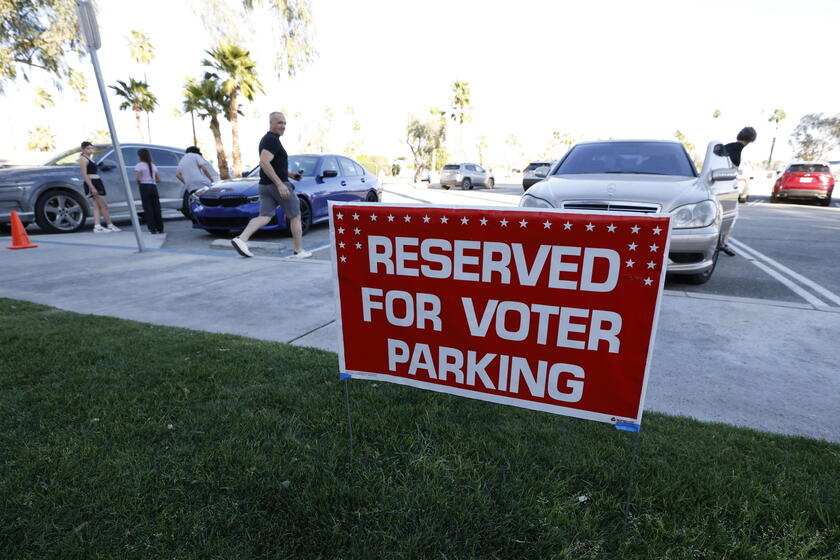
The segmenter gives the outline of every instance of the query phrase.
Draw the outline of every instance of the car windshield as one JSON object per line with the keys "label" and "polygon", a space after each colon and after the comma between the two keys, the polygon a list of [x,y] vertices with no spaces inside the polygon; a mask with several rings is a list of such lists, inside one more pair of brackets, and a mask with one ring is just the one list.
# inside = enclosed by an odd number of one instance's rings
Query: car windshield
{"label": "car windshield", "polygon": [[800,173],[823,172],[829,172],[828,166],[820,164],[794,164],[790,165],[787,171],[789,173]]}
{"label": "car windshield", "polygon": [[444,165],[443,169],[448,170],[457,170],[461,167],[457,164],[446,164],[448,165]]}
{"label": "car windshield", "polygon": [[[81,154],[81,148],[76,148],[62,153],[45,163],[44,166],[63,166],[78,165],[78,161]],[[93,153],[91,159],[95,159],[104,151],[110,147],[108,146],[93,146]]]}
{"label": "car windshield", "polygon": [[581,144],[573,147],[554,171],[554,175],[577,174],[599,174],[604,173],[627,174],[646,174],[697,177],[696,171],[681,144],[668,142],[605,142],[601,143]]}
{"label": "car windshield", "polygon": [[290,172],[298,172],[305,176],[314,176],[318,160],[318,156],[290,156],[289,161],[288,168]]}

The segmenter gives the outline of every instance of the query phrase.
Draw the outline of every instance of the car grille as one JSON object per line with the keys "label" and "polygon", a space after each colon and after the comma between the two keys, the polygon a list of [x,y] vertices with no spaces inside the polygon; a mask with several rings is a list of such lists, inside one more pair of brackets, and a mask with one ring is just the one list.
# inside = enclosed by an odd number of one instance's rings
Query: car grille
{"label": "car grille", "polygon": [[216,207],[220,206],[225,207],[236,207],[245,204],[247,201],[246,197],[241,195],[225,195],[219,196],[207,195],[203,195],[198,198],[203,206]]}
{"label": "car grille", "polygon": [[655,213],[660,211],[661,205],[622,201],[614,201],[610,200],[604,201],[587,200],[585,201],[567,201],[562,203],[562,209],[569,210],[598,211],[621,212],[650,213]]}
{"label": "car grille", "polygon": [[697,263],[702,262],[703,258],[703,253],[681,253],[669,252],[669,259],[673,262],[679,264],[684,264]]}

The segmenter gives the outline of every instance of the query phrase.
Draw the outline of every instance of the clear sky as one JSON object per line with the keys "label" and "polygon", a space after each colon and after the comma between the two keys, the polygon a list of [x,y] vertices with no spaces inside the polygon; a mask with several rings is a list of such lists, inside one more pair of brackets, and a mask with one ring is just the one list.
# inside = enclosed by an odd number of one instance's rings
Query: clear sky
{"label": "clear sky", "polygon": [[[787,136],[804,113],[839,114],[836,25],[840,18],[840,2],[835,0],[757,1],[622,0],[485,2],[428,0],[420,3],[397,0],[313,0],[318,59],[295,79],[276,78],[269,27],[264,21],[249,32],[249,43],[267,93],[245,106],[242,121],[243,161],[255,161],[257,139],[266,128],[268,111],[287,108],[289,122],[285,142],[291,153],[318,127],[327,106],[334,113],[327,138],[331,150],[341,151],[351,135],[347,106],[352,106],[360,123],[363,149],[368,154],[408,155],[404,142],[406,118],[411,114],[426,116],[431,106],[448,107],[453,80],[466,80],[471,86],[474,118],[462,135],[469,158],[477,159],[473,138],[482,133],[488,137],[490,159],[504,160],[505,141],[512,133],[521,141],[523,159],[535,159],[550,142],[552,130],[571,134],[575,139],[620,138],[672,138],[678,128],[701,150],[711,140],[732,140],[739,129],[749,124],[758,130],[759,140],[744,152],[746,160],[766,159],[774,129],[767,119],[776,107],[786,110],[774,159],[790,157]],[[200,0],[175,1],[153,0],[133,5],[122,0],[98,1],[103,47],[99,52],[106,83],[142,77],[144,69],[130,60],[126,37],[132,28],[149,34],[158,56],[144,72],[161,105],[151,119],[152,141],[183,147],[191,143],[189,117],[175,118],[172,110],[180,106],[184,77],[201,75],[200,60],[212,44],[193,8]],[[0,139],[0,153],[25,150],[26,131],[43,124],[51,125],[60,148],[75,146],[93,130],[106,128],[88,59],[79,65],[89,77],[88,103],[78,103],[69,89],[56,95],[56,108],[40,109],[34,103],[34,88],[47,80],[8,87],[0,116],[9,133]],[[118,100],[111,98],[121,140],[138,140],[133,113],[116,111]],[[196,123],[205,154],[212,153],[213,139],[206,124]],[[454,142],[459,135],[451,125],[449,137]],[[231,141],[226,127],[223,132],[228,149]],[[717,108],[722,117],[711,118]]]}

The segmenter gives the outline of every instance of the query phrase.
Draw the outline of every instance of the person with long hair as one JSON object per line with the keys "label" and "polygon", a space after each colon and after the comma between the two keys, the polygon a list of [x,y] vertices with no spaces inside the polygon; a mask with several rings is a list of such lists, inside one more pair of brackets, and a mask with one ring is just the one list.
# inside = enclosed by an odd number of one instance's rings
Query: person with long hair
{"label": "person with long hair", "polygon": [[[93,233],[117,232],[121,231],[111,221],[107,202],[105,198],[106,193],[104,185],[98,174],[98,164],[91,159],[94,149],[91,142],[85,141],[81,143],[81,155],[78,161],[86,194],[89,199],[93,214],[94,224]],[[100,216],[105,219],[106,227],[100,226]]]}
{"label": "person with long hair", "polygon": [[156,165],[154,165],[150,151],[142,147],[138,152],[139,161],[135,166],[135,174],[139,187],[144,214],[144,218],[150,233],[155,234],[164,234],[164,227],[157,184],[161,179]]}

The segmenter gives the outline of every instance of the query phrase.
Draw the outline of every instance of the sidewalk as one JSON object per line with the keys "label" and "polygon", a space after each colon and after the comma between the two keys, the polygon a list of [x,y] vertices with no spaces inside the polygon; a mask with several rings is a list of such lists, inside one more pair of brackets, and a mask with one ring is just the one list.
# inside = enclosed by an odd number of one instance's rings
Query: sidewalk
{"label": "sidewalk", "polygon": [[[137,253],[132,231],[111,234],[81,233],[38,237],[36,249],[9,251],[10,238],[0,236],[0,297],[26,300],[77,312],[117,317],[156,324],[232,334],[334,351],[338,350],[331,262],[323,260],[289,261],[273,257],[241,258],[232,251],[197,252],[160,249],[163,238],[147,239],[148,252]],[[801,435],[840,442],[840,414],[836,413],[840,384],[834,349],[828,343],[840,330],[840,313],[817,311],[805,304],[748,301],[667,291],[663,300],[645,409],[786,434]],[[777,325],[784,325],[784,339],[792,343],[782,344]]]}

